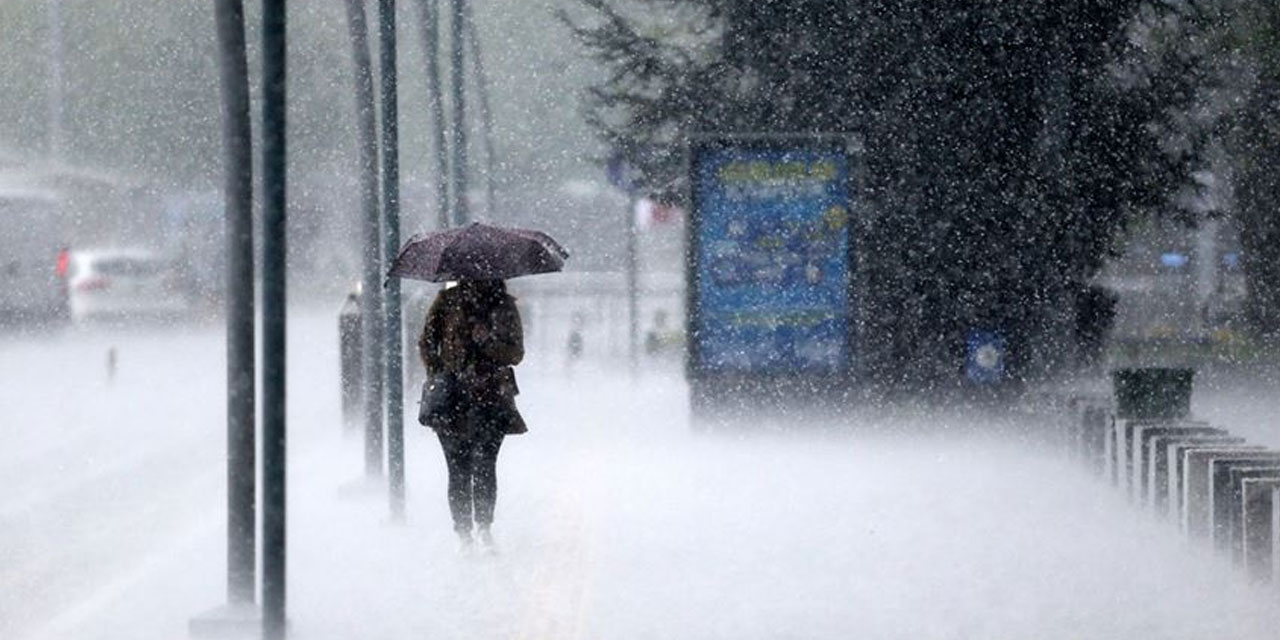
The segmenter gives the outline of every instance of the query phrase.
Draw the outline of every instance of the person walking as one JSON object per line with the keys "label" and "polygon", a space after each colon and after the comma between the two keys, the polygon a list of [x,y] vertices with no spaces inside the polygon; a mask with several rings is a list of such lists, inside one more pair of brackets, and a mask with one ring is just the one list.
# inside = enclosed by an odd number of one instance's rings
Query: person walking
{"label": "person walking", "polygon": [[496,462],[505,436],[526,433],[527,426],[515,406],[515,397],[519,392],[513,368],[524,358],[523,329],[515,298],[508,294],[503,279],[461,279],[457,285],[440,291],[429,309],[417,347],[429,379],[445,373],[455,380],[456,397],[448,412],[427,424],[439,437],[448,472],[447,499],[462,553],[471,552],[477,538],[486,551],[495,551],[491,530],[497,495]]}
{"label": "person walking", "polygon": [[437,431],[448,470],[448,503],[463,552],[473,549],[476,536],[489,551],[494,549],[491,531],[497,494],[496,462],[504,437],[528,431],[514,403],[518,390],[513,367],[524,358],[523,329],[514,298],[507,293],[505,279],[561,271],[569,253],[550,236],[540,231],[496,226],[475,222],[464,226],[416,234],[402,246],[386,276],[433,282],[458,282],[456,286],[442,290],[429,308],[418,348],[429,381],[424,386],[418,421]]}

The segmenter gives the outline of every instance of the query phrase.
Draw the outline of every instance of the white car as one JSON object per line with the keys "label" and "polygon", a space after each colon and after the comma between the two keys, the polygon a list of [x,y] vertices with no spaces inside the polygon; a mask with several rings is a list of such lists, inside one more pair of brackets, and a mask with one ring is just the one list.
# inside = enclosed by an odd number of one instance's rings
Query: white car
{"label": "white car", "polygon": [[118,319],[141,319],[170,318],[186,314],[191,307],[177,264],[152,251],[137,249],[114,249],[110,250],[78,251],[71,252],[67,272],[67,287],[70,312],[74,321],[111,318]]}

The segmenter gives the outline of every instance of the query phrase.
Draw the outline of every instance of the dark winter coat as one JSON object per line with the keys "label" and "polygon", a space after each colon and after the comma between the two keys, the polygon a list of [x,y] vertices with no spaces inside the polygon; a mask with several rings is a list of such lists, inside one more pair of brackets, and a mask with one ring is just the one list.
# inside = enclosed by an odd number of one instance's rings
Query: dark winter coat
{"label": "dark winter coat", "polygon": [[487,421],[487,428],[495,428],[506,434],[526,433],[527,428],[513,401],[518,392],[513,366],[520,363],[524,356],[522,323],[513,297],[500,290],[482,294],[469,283],[442,290],[430,307],[418,345],[420,356],[429,375],[447,372],[455,375],[464,394],[459,410],[444,425],[431,425],[438,431],[451,435],[469,435],[477,419]]}

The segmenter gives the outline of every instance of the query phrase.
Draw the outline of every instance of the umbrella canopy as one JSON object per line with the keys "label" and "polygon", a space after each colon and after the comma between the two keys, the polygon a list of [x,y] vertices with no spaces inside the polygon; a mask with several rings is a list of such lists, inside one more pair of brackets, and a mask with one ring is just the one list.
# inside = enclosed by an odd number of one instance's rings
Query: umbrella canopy
{"label": "umbrella canopy", "polygon": [[438,282],[463,279],[502,279],[561,270],[568,253],[553,239],[543,232],[493,226],[480,223],[473,223],[463,227],[417,234],[405,243],[388,272],[389,276]]}

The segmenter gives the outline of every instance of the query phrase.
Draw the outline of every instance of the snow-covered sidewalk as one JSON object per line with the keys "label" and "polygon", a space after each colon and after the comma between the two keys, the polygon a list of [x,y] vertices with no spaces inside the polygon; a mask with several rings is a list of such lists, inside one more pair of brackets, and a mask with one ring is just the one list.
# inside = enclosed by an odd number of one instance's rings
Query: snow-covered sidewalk
{"label": "snow-covered sidewalk", "polygon": [[[360,438],[344,436],[336,418],[336,368],[326,318],[299,327],[295,338],[315,347],[294,350],[289,529],[289,613],[293,637],[303,639],[833,638],[1273,638],[1280,627],[1280,592],[1248,585],[1224,560],[1196,547],[1030,437],[1016,438],[1023,424],[985,431],[961,418],[877,413],[838,427],[763,425],[699,435],[690,429],[684,385],[676,376],[649,373],[636,380],[605,368],[566,373],[539,365],[536,352],[521,370],[521,405],[532,432],[507,440],[499,460],[498,556],[462,557],[456,553],[444,498],[444,462],[430,433],[408,426],[408,522],[390,523],[384,493],[351,491],[364,469]],[[152,550],[93,573],[92,589],[69,589],[48,615],[16,627],[19,639],[185,638],[187,620],[224,600],[223,492],[208,458],[203,469],[181,485],[191,508],[169,510],[160,536],[124,529],[104,530],[95,552],[109,556],[143,538],[157,541]],[[195,428],[215,464],[220,454],[220,416],[214,411]],[[20,611],[25,599],[51,606],[34,591],[0,593],[4,611]],[[202,364],[209,385],[217,382],[218,352],[208,349]],[[161,496],[167,475],[141,468]],[[60,531],[50,529],[47,544],[58,545]],[[135,337],[134,351],[153,338]]]}

